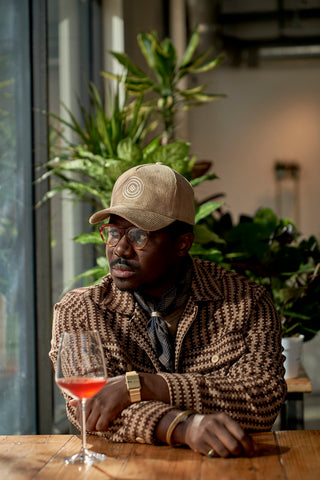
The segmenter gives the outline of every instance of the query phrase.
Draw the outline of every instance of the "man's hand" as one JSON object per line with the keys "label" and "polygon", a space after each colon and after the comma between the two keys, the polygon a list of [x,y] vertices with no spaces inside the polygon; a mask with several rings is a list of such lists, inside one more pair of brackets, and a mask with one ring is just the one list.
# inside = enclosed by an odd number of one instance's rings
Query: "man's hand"
{"label": "man's hand", "polygon": [[[226,457],[231,456],[239,456],[243,455],[252,456],[255,452],[255,447],[252,438],[246,434],[242,428],[237,423],[224,413],[210,414],[203,415],[197,414],[189,416],[185,421],[180,422],[174,430],[171,438],[172,444],[178,444],[187,445],[193,450],[204,455],[216,456]],[[171,423],[181,410],[175,410],[169,412],[161,418],[156,428],[156,436],[158,440],[164,443],[166,442],[166,434]]]}
{"label": "man's hand", "polygon": [[222,457],[247,455],[248,456],[254,455],[255,449],[253,441],[251,437],[247,435],[239,425],[227,415],[223,413],[217,413],[219,414],[201,415],[197,414],[187,420],[184,435],[186,444],[195,451],[205,455],[212,449],[215,455]]}
{"label": "man's hand", "polygon": [[[95,396],[87,400],[86,405],[86,428],[91,431],[106,431],[110,422],[126,408],[131,404],[128,393],[124,374],[116,377],[108,378],[107,383]],[[141,394],[142,400],[159,400],[169,404],[169,394],[167,385],[163,378],[155,374],[151,374],[139,373],[141,384]],[[80,401],[71,399],[70,404],[72,406],[77,407],[76,417],[81,424],[81,416]]]}
{"label": "man's hand", "polygon": [[[86,428],[90,431],[106,431],[110,422],[125,408],[129,406],[130,402],[124,377],[123,375],[108,379],[107,384],[93,397],[87,400],[86,405]],[[77,417],[79,422],[81,423],[81,418],[80,401],[76,400],[71,400],[69,404],[77,408]]]}

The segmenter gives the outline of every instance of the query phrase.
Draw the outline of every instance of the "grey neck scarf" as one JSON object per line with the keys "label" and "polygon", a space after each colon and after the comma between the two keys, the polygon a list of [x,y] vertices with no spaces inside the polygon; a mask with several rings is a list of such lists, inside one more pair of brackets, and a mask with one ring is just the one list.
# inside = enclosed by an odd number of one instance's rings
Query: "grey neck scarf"
{"label": "grey neck scarf", "polygon": [[148,296],[138,291],[134,291],[134,296],[142,308],[149,313],[151,317],[147,325],[147,331],[153,348],[157,355],[160,362],[167,372],[173,372],[174,368],[174,341],[163,318],[169,315],[187,302],[191,281],[192,270],[190,260],[188,259],[175,286],[173,287],[159,299]]}

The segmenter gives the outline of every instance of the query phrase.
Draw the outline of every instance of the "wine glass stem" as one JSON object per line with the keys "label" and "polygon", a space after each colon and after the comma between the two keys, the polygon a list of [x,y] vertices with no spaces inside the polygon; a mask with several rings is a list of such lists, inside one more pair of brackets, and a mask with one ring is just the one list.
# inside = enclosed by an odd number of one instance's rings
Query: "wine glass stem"
{"label": "wine glass stem", "polygon": [[85,450],[86,448],[86,416],[85,411],[86,401],[87,400],[83,399],[81,401],[82,423],[81,425],[82,437],[82,450]]}

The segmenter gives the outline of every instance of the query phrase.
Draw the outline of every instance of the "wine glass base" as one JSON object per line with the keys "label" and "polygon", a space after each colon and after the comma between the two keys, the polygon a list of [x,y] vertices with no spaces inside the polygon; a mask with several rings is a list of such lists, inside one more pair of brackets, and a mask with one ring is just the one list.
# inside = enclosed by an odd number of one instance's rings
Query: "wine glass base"
{"label": "wine glass base", "polygon": [[80,451],[80,452],[69,457],[64,458],[64,462],[67,464],[80,464],[91,465],[106,460],[106,455],[98,453],[88,451],[87,449],[84,449]]}

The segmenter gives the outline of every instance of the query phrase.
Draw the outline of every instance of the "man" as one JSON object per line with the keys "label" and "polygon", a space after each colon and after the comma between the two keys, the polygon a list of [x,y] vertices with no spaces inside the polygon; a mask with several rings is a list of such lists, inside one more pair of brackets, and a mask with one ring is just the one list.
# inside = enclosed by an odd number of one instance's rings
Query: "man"
{"label": "man", "polygon": [[[99,227],[105,243],[110,272],[99,285],[77,289],[67,294],[55,307],[52,342],[50,356],[55,366],[60,335],[65,330],[97,330],[100,334],[105,353],[108,378],[106,386],[87,403],[87,430],[115,441],[128,442],[182,444],[208,456],[253,455],[255,446],[247,432],[270,430],[286,393],[280,342],[280,324],[272,302],[264,288],[211,262],[191,258],[188,252],[193,242],[194,196],[192,187],[184,177],[162,163],[136,166],[121,175],[114,186],[110,208],[95,213],[90,219],[91,224],[109,219],[108,223]],[[79,417],[78,401],[68,398],[67,403],[68,418],[77,426]]]}

